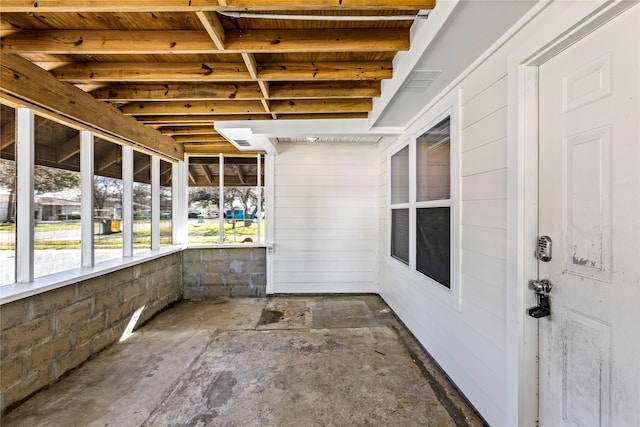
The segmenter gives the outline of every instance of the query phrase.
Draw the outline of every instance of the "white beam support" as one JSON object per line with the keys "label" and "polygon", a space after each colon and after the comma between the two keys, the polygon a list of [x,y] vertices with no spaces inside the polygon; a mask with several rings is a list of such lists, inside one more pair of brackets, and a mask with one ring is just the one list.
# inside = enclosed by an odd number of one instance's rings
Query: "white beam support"
{"label": "white beam support", "polygon": [[185,160],[172,164],[172,244],[186,244],[188,240],[187,218],[188,206],[188,173],[187,169],[188,161],[188,155],[185,155]]}
{"label": "white beam support", "polygon": [[[219,153],[219,216],[219,243],[222,244],[224,243],[224,155]],[[233,208],[232,210],[232,219],[233,217]]]}
{"label": "white beam support", "polygon": [[257,222],[257,243],[262,243],[261,236],[261,223],[262,217],[261,219],[262,205],[261,201],[262,199],[262,186],[261,173],[262,169],[261,158],[261,154],[257,154],[257,194],[256,213],[255,211]]}
{"label": "white beam support", "polygon": [[156,156],[151,156],[151,250],[156,250],[160,249],[160,157]]}
{"label": "white beam support", "polygon": [[80,131],[80,165],[81,187],[81,267],[93,267],[95,263],[94,252],[94,226],[93,222],[94,212],[94,187],[93,183],[94,179],[94,134],[90,131]]}
{"label": "white beam support", "polygon": [[122,204],[123,208],[122,219],[123,243],[123,257],[133,257],[133,197],[134,153],[132,146],[122,146],[122,165],[123,193]]}
{"label": "white beam support", "polygon": [[34,278],[34,227],[35,223],[34,216],[34,175],[35,143],[35,117],[33,109],[19,108],[16,112],[16,163],[17,167],[16,188],[16,282],[32,282]]}

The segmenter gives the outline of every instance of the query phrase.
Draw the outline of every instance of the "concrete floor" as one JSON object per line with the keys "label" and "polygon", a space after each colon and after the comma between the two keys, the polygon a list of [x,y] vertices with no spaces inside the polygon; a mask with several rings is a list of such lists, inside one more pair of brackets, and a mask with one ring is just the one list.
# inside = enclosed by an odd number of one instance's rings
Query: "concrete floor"
{"label": "concrete floor", "polygon": [[7,414],[1,421],[2,427],[21,426],[320,426],[382,425],[387,426],[479,426],[484,424],[398,321],[379,297],[370,295],[361,296],[277,297],[261,299],[224,299],[202,302],[182,302],[165,311],[136,331],[132,337],[111,347]]}

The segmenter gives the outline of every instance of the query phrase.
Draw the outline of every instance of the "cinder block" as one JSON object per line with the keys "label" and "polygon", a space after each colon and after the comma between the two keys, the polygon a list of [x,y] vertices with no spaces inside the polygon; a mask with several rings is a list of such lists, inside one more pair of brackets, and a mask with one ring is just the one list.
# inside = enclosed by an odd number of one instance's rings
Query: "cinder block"
{"label": "cinder block", "polygon": [[125,269],[114,272],[110,274],[111,282],[111,286],[114,287],[119,286],[125,283],[133,281],[133,268],[125,268]]}
{"label": "cinder block", "polygon": [[231,296],[234,297],[251,297],[252,295],[252,289],[247,286],[233,286],[231,289]]}
{"label": "cinder block", "polygon": [[25,398],[50,383],[49,378],[49,369],[44,369],[32,373],[14,386],[2,391],[5,398],[3,410],[8,406]]}
{"label": "cinder block", "polygon": [[184,266],[184,274],[187,275],[199,275],[206,274],[207,272],[207,267],[208,266],[203,263],[191,263],[189,264]]}
{"label": "cinder block", "polygon": [[200,279],[200,286],[211,286],[226,285],[226,279],[224,274],[205,274],[207,275],[203,275]]}
{"label": "cinder block", "polygon": [[71,285],[33,296],[33,302],[34,316],[39,316],[39,315],[51,312],[61,307],[67,306],[71,304],[75,301],[75,285]]}
{"label": "cinder block", "polygon": [[92,355],[99,352],[109,346],[118,341],[124,329],[124,327],[122,331],[118,331],[115,326],[98,334],[93,337]]}
{"label": "cinder block", "polygon": [[56,358],[71,351],[71,343],[68,335],[64,335],[64,336],[50,340],[40,345],[36,346],[31,349],[30,364],[29,371],[40,370],[54,363]]}
{"label": "cinder block", "polygon": [[125,302],[130,300],[134,297],[139,295],[145,292],[146,290],[144,286],[144,282],[140,280],[136,280],[135,282],[127,284],[121,288],[122,301]]}
{"label": "cinder block", "polygon": [[117,305],[121,302],[120,299],[120,293],[118,289],[110,289],[106,291],[96,295],[95,298],[95,307],[97,311],[101,311],[103,312],[108,310],[112,307]]}
{"label": "cinder block", "polygon": [[3,359],[8,355],[12,355],[50,339],[53,333],[49,318],[48,316],[42,316],[38,318],[24,323],[3,331],[2,336],[2,355]]}
{"label": "cinder block", "polygon": [[22,379],[24,374],[23,363],[22,356],[3,358],[2,362],[0,365],[0,377],[2,389],[3,391]]}
{"label": "cinder block", "polygon": [[54,313],[54,327],[57,334],[63,333],[68,330],[76,329],[80,322],[89,318],[92,312],[93,301],[86,298],[85,300],[77,302],[72,305]]}
{"label": "cinder block", "polygon": [[70,352],[60,357],[57,366],[57,371],[60,376],[72,369],[78,366],[87,360],[88,360],[91,355],[91,342],[85,342],[78,346]]}
{"label": "cinder block", "polygon": [[107,316],[103,313],[100,313],[100,315],[84,322],[80,325],[78,333],[78,337],[81,342],[90,341],[93,337],[106,328],[106,322],[105,317]]}
{"label": "cinder block", "polygon": [[131,315],[132,311],[131,306],[131,301],[126,301],[122,303],[109,309],[108,314],[108,322],[109,328]]}
{"label": "cinder block", "polygon": [[7,329],[32,318],[33,318],[32,307],[33,298],[29,298],[16,301],[0,306],[0,328]]}
{"label": "cinder block", "polygon": [[107,275],[80,282],[77,286],[78,290],[78,299],[83,299],[87,297],[91,297],[106,291],[108,287]]}

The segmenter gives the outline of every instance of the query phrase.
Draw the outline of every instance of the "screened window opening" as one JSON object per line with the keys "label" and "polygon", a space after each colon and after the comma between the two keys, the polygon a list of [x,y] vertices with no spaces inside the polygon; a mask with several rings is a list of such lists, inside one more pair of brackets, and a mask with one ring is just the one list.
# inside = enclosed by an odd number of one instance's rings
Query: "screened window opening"
{"label": "screened window opening", "polygon": [[450,208],[451,204],[450,157],[450,118],[448,117],[434,126],[417,139],[416,144],[416,263],[416,270],[431,278],[446,287],[450,289],[450,258],[451,254],[450,233]]}
{"label": "screened window opening", "polygon": [[263,154],[249,157],[189,157],[188,232],[188,243],[193,244],[249,244],[264,243],[265,220],[264,197],[264,174],[265,160]]}
{"label": "screened window opening", "polygon": [[409,211],[408,207],[409,197],[409,146],[406,146],[396,153],[391,158],[391,188],[390,192],[391,210],[391,245],[390,252],[392,257],[406,264],[409,264]]}

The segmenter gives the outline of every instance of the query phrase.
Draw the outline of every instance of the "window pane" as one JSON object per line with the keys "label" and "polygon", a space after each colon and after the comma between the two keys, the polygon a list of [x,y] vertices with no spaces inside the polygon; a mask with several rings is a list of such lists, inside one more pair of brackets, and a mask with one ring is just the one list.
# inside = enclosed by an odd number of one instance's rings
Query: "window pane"
{"label": "window pane", "polygon": [[409,202],[409,147],[407,146],[391,157],[391,202],[392,204]]}
{"label": "window pane", "polygon": [[94,254],[96,263],[124,256],[123,255],[122,216],[122,195],[123,191],[122,170],[122,146],[95,137],[94,150]]}
{"label": "window pane", "polygon": [[417,139],[417,201],[441,200],[450,198],[450,119],[447,118],[429,130]]}
{"label": "window pane", "polygon": [[171,184],[172,180],[172,167],[171,163],[161,160],[160,163],[160,247],[172,244],[172,188]]}
{"label": "window pane", "polygon": [[257,187],[229,187],[225,186],[224,191],[225,243],[258,243],[258,221],[259,217],[257,209],[258,195]]}
{"label": "window pane", "polygon": [[142,153],[134,152],[134,171],[133,194],[133,253],[146,251],[151,249],[151,156]]}
{"label": "window pane", "polygon": [[34,208],[35,227],[34,232],[34,277],[39,277],[57,272],[80,267],[81,263],[81,227],[80,220],[81,202],[79,164],[80,144],[78,131],[36,115],[35,123]]}
{"label": "window pane", "polygon": [[15,109],[7,106],[0,105],[1,120],[0,127],[4,130],[1,134],[3,138],[0,142],[0,285],[15,283],[15,244],[16,236],[15,219],[16,197],[15,140]]}
{"label": "window pane", "polygon": [[437,281],[446,287],[450,289],[450,208],[446,207],[439,208],[427,208],[417,209],[416,263],[416,269],[422,273]]}
{"label": "window pane", "polygon": [[391,239],[391,255],[395,258],[402,261],[407,264],[409,263],[409,209],[393,209],[392,212]]}
{"label": "window pane", "polygon": [[188,229],[188,243],[197,244],[208,244],[219,243],[219,187],[190,187],[189,192]]}

